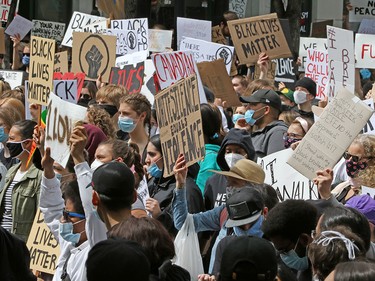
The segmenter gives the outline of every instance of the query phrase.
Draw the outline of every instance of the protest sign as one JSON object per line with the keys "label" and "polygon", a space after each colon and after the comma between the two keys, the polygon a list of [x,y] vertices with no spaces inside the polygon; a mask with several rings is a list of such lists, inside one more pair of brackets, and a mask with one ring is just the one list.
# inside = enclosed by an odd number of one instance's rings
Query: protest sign
{"label": "protest sign", "polygon": [[0,54],[5,54],[5,38],[4,29],[0,27]]}
{"label": "protest sign", "polygon": [[106,18],[102,17],[95,16],[79,12],[74,12],[72,16],[68,26],[65,33],[62,43],[63,46],[72,47],[73,39],[73,31],[82,31],[83,27],[84,27],[90,24],[101,21],[106,20]]}
{"label": "protest sign", "polygon": [[294,85],[296,81],[295,66],[293,58],[282,58],[274,60],[276,63],[276,70],[274,79],[276,86],[277,87],[278,82],[283,82],[287,88],[292,89],[294,89]]}
{"label": "protest sign", "polygon": [[197,64],[199,71],[200,76],[204,85],[205,85],[213,91],[215,98],[219,98],[226,102],[228,107],[238,106],[242,105],[234,89],[230,78],[227,72],[224,64],[223,59],[220,59],[209,62],[202,62]]}
{"label": "protest sign", "polygon": [[169,48],[171,48],[172,39],[173,31],[171,30],[166,30],[150,29],[148,30],[149,34],[149,51],[152,52],[164,52]]}
{"label": "protest sign", "polygon": [[328,25],[331,26],[333,25],[333,20],[323,20],[325,21],[313,22],[312,25],[311,37],[320,38],[326,38],[327,36],[327,28],[326,28]]}
{"label": "protest sign", "polygon": [[136,51],[149,51],[148,36],[148,18],[137,18],[139,19],[116,20],[111,20],[111,29],[117,29],[122,30],[127,32],[129,38],[125,40],[129,41],[128,45],[132,47],[132,46],[136,46]]}
{"label": "protest sign", "polygon": [[54,91],[53,91],[57,96],[66,101],[76,104],[78,100],[77,87],[77,80],[54,80]]}
{"label": "protest sign", "polygon": [[116,43],[116,37],[114,36],[93,34],[84,32],[74,32],[73,39],[72,72],[82,72],[87,74],[86,79],[94,81],[98,78],[99,74],[101,74],[103,82],[108,82],[111,69],[111,67],[115,65],[116,53],[115,55]]}
{"label": "protest sign", "polygon": [[350,92],[354,93],[355,83],[355,65],[353,37],[353,32],[348,30],[343,29],[330,26],[327,26],[327,45],[329,64],[329,78],[326,89],[326,94],[330,100],[341,87],[347,88]]}
{"label": "protest sign", "polygon": [[64,74],[59,72],[55,72],[53,76],[53,79],[56,80],[76,80],[77,82],[77,91],[78,95],[77,100],[79,99],[80,94],[83,87],[84,81],[86,76],[85,73],[76,73],[68,72],[64,73]]}
{"label": "protest sign", "polygon": [[361,187],[362,191],[362,194],[367,194],[373,198],[375,201],[375,188],[365,187],[367,186],[363,186]]}
{"label": "protest sign", "polygon": [[319,199],[318,195],[319,195],[316,185],[310,180],[293,168],[286,165],[287,161],[293,153],[293,150],[289,148],[272,154],[262,158],[258,158],[257,162],[261,165],[265,173],[265,183],[271,185],[275,189],[280,201],[284,201],[290,199],[295,199],[314,200]]}
{"label": "protest sign", "polygon": [[317,86],[316,98],[322,100],[326,97],[325,91],[328,81],[329,70],[328,65],[328,51],[321,51],[313,49],[308,49],[308,54],[307,59],[305,65],[305,76],[310,78],[316,82]]}
{"label": "protest sign", "polygon": [[173,174],[173,168],[180,153],[184,153],[186,166],[190,166],[204,157],[204,142],[200,106],[200,101],[198,91],[198,81],[196,75],[191,75],[172,85],[159,93],[155,97],[155,103],[162,147],[164,166],[164,178]]}
{"label": "protest sign", "polygon": [[[13,0],[2,0],[0,3],[0,21],[5,22],[7,22],[10,8],[12,1]],[[14,0],[17,1],[16,9],[16,13],[18,10],[19,0]]]}
{"label": "protest sign", "polygon": [[180,43],[180,50],[185,51],[191,51],[194,55],[195,60],[197,63],[205,61],[213,61],[222,58],[226,67],[228,74],[230,74],[232,62],[234,57],[234,47],[224,45],[205,41],[192,38],[188,37],[184,37]]}
{"label": "protest sign", "polygon": [[[274,81],[275,79],[276,70],[277,64],[275,61],[276,60],[271,60],[271,61],[268,66],[267,77],[265,78],[271,81]],[[259,79],[260,77],[261,71],[259,66],[257,65],[255,65],[254,71],[252,79]]]}
{"label": "protest sign", "polygon": [[364,19],[362,20],[357,33],[364,34],[375,34],[375,19]]}
{"label": "protest sign", "polygon": [[232,11],[236,13],[240,19],[245,17],[247,2],[247,0],[229,0],[229,11]]}
{"label": "protest sign", "polygon": [[34,103],[43,105],[47,104],[49,93],[52,92],[53,82],[54,57],[55,51],[55,40],[32,36],[30,46],[30,58],[29,77],[28,94],[27,98],[30,103]]}
{"label": "protest sign", "polygon": [[21,71],[14,71],[0,70],[0,74],[4,79],[4,80],[10,84],[11,89],[13,89],[18,86],[22,86],[23,74],[23,72]]}
{"label": "protest sign", "polygon": [[60,247],[58,242],[46,224],[44,220],[44,216],[38,207],[31,231],[28,238],[27,242],[27,246],[30,252],[30,268],[44,273],[48,273],[53,275],[58,264],[58,260],[60,253]]}
{"label": "protest sign", "polygon": [[350,3],[352,5],[353,9],[349,11],[349,22],[359,22],[363,19],[373,18],[375,14],[375,6],[373,1],[365,0],[351,0]]}
{"label": "protest sign", "polygon": [[82,30],[84,32],[89,32],[94,34],[101,33],[106,29],[108,28],[108,19],[104,20],[89,24],[83,27]]}
{"label": "protest sign", "polygon": [[[116,55],[123,55],[130,54],[138,52],[142,46],[137,44],[139,43],[138,38],[138,34],[133,31],[129,30],[109,29],[105,29],[107,30],[103,30],[103,34],[109,35],[116,36]],[[148,55],[147,51],[146,52]]]}
{"label": "protest sign", "polygon": [[270,59],[279,58],[291,57],[292,55],[285,37],[277,15],[275,14],[271,14],[236,20],[228,21],[228,26],[236,51],[238,57],[241,64],[256,64],[258,57],[261,52],[266,52]]}
{"label": "protest sign", "polygon": [[324,169],[328,167],[332,168],[336,164],[353,140],[362,129],[374,111],[345,88],[341,88],[338,93],[327,106],[320,116],[318,121],[312,126],[287,162],[292,167],[311,180],[316,177],[316,171]]}
{"label": "protest sign", "polygon": [[21,41],[24,38],[31,29],[33,27],[33,23],[29,20],[17,14],[4,32],[10,36],[14,36],[19,33]]}
{"label": "protest sign", "polygon": [[375,61],[375,35],[367,34],[360,34],[356,33],[355,46],[356,68],[367,68],[374,69],[375,67],[374,63]]}
{"label": "protest sign", "polygon": [[31,35],[34,36],[50,39],[54,39],[58,45],[60,45],[64,36],[65,24],[66,23],[52,22],[50,21],[32,20],[33,26],[31,30]]}
{"label": "protest sign", "polygon": [[[375,113],[373,113],[370,118],[367,122],[362,131],[362,133],[369,134],[375,134]],[[367,105],[373,110],[374,110],[374,99],[372,98],[362,101]]]}
{"label": "protest sign", "polygon": [[116,56],[115,66],[119,68],[121,68],[125,66],[125,65],[136,64],[140,62],[144,62],[147,58],[148,56],[148,52],[146,51],[139,51],[141,52],[137,52],[121,56],[117,57]]}
{"label": "protest sign", "polygon": [[308,49],[313,49],[321,51],[323,51],[327,50],[327,40],[325,39],[319,38],[315,38],[301,37],[300,39],[299,52],[299,56],[301,59],[301,65],[298,70],[302,72],[306,71],[305,70],[305,66],[307,58],[308,53],[307,52]]}
{"label": "protest sign", "polygon": [[132,65],[126,65],[121,69],[116,67],[112,67],[110,76],[109,80],[109,84],[122,85],[127,89],[130,94],[140,93],[143,84],[144,74],[144,62],[140,62],[135,67]]}
{"label": "protest sign", "polygon": [[221,27],[218,25],[213,27],[212,28],[212,42],[225,45],[227,44],[227,41],[222,33]]}
{"label": "protest sign", "polygon": [[84,120],[88,108],[86,108],[63,100],[54,94],[52,92],[49,97],[47,108],[48,111],[46,121],[46,126],[45,147],[51,147],[51,157],[62,166],[65,167],[68,161],[70,154],[69,142],[70,136],[76,122]]}
{"label": "protest sign", "polygon": [[177,51],[179,52],[161,53],[153,54],[151,57],[155,66],[157,82],[158,82],[161,89],[164,89],[174,83],[193,74],[197,74],[198,88],[201,103],[207,103],[206,97],[204,91],[203,85],[200,78],[198,69],[194,59],[194,55],[189,51]]}
{"label": "protest sign", "polygon": [[63,52],[55,53],[54,66],[54,72],[59,72],[63,73],[68,72],[68,52],[66,51]]}
{"label": "protest sign", "polygon": [[183,37],[189,37],[197,39],[205,40],[206,41],[211,42],[211,36],[212,30],[211,25],[211,21],[200,20],[188,18],[177,17],[177,48],[179,51],[179,46],[181,41]]}
{"label": "protest sign", "polygon": [[153,75],[155,72],[155,68],[153,63],[151,59],[149,59],[144,61],[144,78],[143,80],[144,82],[141,89],[141,93],[147,97],[153,107],[154,101],[154,96],[156,93],[155,85],[153,77]]}

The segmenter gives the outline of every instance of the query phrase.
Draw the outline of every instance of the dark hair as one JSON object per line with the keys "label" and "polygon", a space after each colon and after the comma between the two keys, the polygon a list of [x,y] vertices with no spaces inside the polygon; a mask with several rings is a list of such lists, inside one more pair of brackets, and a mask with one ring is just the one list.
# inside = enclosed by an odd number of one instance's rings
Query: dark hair
{"label": "dark hair", "polygon": [[265,206],[266,207],[270,210],[274,208],[279,202],[276,191],[275,190],[271,185],[267,184],[254,184],[254,188],[255,188],[261,193],[264,200]]}
{"label": "dark hair", "polygon": [[34,128],[37,124],[36,122],[29,120],[22,120],[14,123],[12,127],[17,127],[21,134],[22,139],[24,140],[33,138],[33,134]]}
{"label": "dark hair", "polygon": [[162,155],[162,149],[160,137],[160,134],[157,134],[152,137],[151,137],[149,142],[156,147],[156,148]]}
{"label": "dark hair", "polygon": [[239,18],[237,14],[233,11],[225,11],[223,14],[222,22],[226,25],[227,25],[227,21],[234,20],[235,20]]}
{"label": "dark hair", "polygon": [[63,183],[61,187],[62,195],[62,196],[64,200],[68,200],[68,199],[73,203],[74,209],[75,212],[81,214],[85,214],[82,204],[81,198],[80,196],[78,183],[76,179],[69,181]]}
{"label": "dark hair", "polygon": [[334,280],[337,281],[371,281],[375,280],[375,263],[368,261],[363,260],[359,261],[354,261],[339,263],[335,268]]}
{"label": "dark hair", "polygon": [[278,263],[277,276],[281,281],[298,281],[296,276],[293,271],[289,268],[283,263],[279,262],[281,263]]}
{"label": "dark hair", "polygon": [[92,99],[96,99],[96,93],[98,89],[97,88],[94,82],[92,81],[85,81],[82,88],[87,88],[92,98]]}
{"label": "dark hair", "polygon": [[285,201],[278,204],[268,213],[267,218],[262,225],[262,229],[266,237],[270,238],[275,236],[279,236],[283,237],[292,241],[297,241],[298,237],[303,233],[310,235],[312,230],[315,229],[317,218],[317,209],[311,204],[303,200],[295,200],[292,199]]}
{"label": "dark hair", "polygon": [[222,124],[221,115],[219,110],[216,106],[208,104],[201,104],[201,109],[202,125],[205,142],[205,144],[212,144],[221,145],[222,140],[223,138],[221,134],[221,130]]}

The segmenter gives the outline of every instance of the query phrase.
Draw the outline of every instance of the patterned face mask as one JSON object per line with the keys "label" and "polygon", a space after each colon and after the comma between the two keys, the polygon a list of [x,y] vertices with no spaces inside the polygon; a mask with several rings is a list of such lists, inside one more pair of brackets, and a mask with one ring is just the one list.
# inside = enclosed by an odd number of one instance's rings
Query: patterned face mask
{"label": "patterned face mask", "polygon": [[351,160],[346,160],[345,162],[346,166],[346,170],[347,174],[350,178],[354,178],[359,172],[360,171],[366,169],[367,165],[367,162],[359,161],[360,162],[355,162]]}

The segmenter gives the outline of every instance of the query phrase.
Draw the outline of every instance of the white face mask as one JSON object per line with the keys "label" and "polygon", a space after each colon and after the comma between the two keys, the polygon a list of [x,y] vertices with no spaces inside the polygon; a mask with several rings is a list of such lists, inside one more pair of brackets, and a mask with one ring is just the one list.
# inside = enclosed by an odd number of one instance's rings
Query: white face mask
{"label": "white face mask", "polygon": [[104,163],[100,161],[97,159],[95,159],[92,163],[90,167],[92,171],[94,171],[99,167],[104,164]]}
{"label": "white face mask", "polygon": [[227,164],[230,169],[240,160],[245,158],[246,157],[240,154],[234,153],[229,153],[224,156]]}
{"label": "white face mask", "polygon": [[302,104],[306,102],[307,100],[307,96],[308,94],[306,92],[297,90],[298,91],[295,91],[293,95],[295,103],[298,104]]}

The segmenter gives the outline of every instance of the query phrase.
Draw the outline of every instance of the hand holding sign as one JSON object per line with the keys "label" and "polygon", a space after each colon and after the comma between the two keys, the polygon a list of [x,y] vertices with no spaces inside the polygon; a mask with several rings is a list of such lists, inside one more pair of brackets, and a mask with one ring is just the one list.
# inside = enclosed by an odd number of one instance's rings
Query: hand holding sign
{"label": "hand holding sign", "polygon": [[313,179],[314,184],[316,184],[318,189],[318,191],[322,199],[329,199],[331,196],[331,187],[333,179],[333,170],[329,168],[324,169],[326,170],[320,170],[316,172],[317,176],[317,177]]}
{"label": "hand holding sign", "polygon": [[85,58],[89,66],[88,73],[88,77],[97,79],[96,78],[98,77],[98,72],[101,66],[101,62],[103,58],[103,56],[100,51],[96,46],[97,45],[93,45],[90,50],[86,53]]}
{"label": "hand holding sign", "polygon": [[176,182],[176,188],[183,188],[185,184],[187,175],[187,168],[184,155],[182,154],[180,154],[177,159],[175,165],[173,169],[173,172],[175,176]]}
{"label": "hand holding sign", "polygon": [[70,153],[72,156],[74,163],[77,164],[84,162],[85,162],[84,154],[84,150],[87,142],[87,133],[84,127],[82,126],[75,126],[70,136],[70,141],[69,139],[70,147]]}

